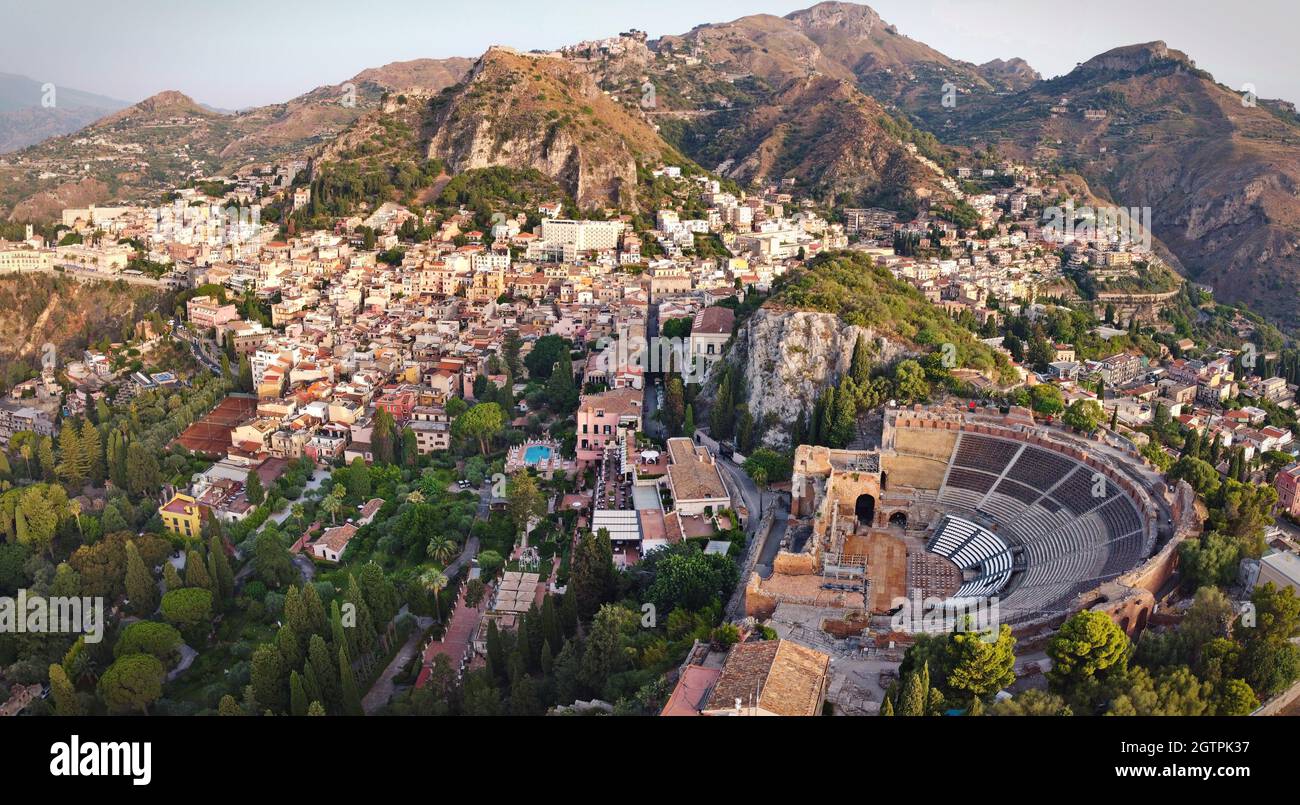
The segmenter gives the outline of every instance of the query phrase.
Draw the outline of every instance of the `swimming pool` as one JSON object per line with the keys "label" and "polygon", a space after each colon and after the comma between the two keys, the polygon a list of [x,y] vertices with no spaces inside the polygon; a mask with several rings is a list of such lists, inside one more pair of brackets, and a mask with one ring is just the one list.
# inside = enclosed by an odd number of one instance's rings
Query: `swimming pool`
{"label": "swimming pool", "polygon": [[553,450],[548,446],[542,445],[531,445],[525,450],[524,457],[525,464],[532,466],[550,459]]}

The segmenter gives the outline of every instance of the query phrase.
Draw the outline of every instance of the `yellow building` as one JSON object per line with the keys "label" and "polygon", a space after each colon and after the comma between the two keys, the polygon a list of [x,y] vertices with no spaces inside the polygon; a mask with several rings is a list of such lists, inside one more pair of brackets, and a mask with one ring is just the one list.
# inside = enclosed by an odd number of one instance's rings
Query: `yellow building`
{"label": "yellow building", "polygon": [[184,537],[198,537],[201,532],[203,516],[203,508],[193,497],[179,493],[175,493],[171,500],[160,509],[160,514],[166,529],[172,533]]}

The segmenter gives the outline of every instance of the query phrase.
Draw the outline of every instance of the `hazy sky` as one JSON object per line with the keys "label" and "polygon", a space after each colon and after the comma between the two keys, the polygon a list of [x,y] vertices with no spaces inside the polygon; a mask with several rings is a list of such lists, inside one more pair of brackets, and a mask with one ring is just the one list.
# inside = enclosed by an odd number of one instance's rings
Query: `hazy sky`
{"label": "hazy sky", "polygon": [[[418,57],[477,56],[492,43],[525,49],[550,48],[635,27],[655,37],[755,13],[784,14],[812,3],[759,0],[655,0],[649,3],[618,0],[496,0],[450,3],[439,0],[316,0],[309,2],[250,0],[3,0],[6,43],[0,51],[0,70],[133,102],[165,89],[176,89],[217,107],[238,108],[285,100],[317,86],[341,82],[365,68]],[[1295,39],[1300,23],[1296,0],[1090,0],[1081,4],[1055,0],[878,0],[869,4],[902,32],[956,58],[978,63],[997,57],[1021,56],[1047,78],[1069,71],[1076,63],[1118,45],[1163,39],[1234,89],[1250,81],[1260,96],[1300,101],[1300,60]]]}

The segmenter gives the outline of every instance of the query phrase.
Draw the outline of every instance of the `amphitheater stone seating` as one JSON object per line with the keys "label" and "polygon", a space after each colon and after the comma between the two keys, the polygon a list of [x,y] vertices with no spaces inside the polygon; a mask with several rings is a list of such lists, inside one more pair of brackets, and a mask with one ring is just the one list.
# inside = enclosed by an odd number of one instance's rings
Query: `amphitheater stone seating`
{"label": "amphitheater stone seating", "polygon": [[[1136,565],[1142,558],[1144,548],[1143,519],[1138,505],[1115,481],[1071,456],[1013,438],[965,432],[955,442],[944,480],[937,493],[937,503],[963,515],[944,517],[928,544],[928,550],[947,558],[966,573],[954,599],[999,596],[1003,616],[1013,621],[1054,613],[1069,605],[1077,594]],[[987,529],[968,518],[989,524]]]}
{"label": "amphitheater stone seating", "polygon": [[954,465],[989,472],[999,476],[1020,449],[1020,445],[1014,442],[1001,439],[968,434],[963,434],[958,442]]}
{"label": "amphitheater stone seating", "polygon": [[995,480],[994,476],[972,470],[955,467],[950,471],[946,483],[950,486],[985,493],[991,489]]}

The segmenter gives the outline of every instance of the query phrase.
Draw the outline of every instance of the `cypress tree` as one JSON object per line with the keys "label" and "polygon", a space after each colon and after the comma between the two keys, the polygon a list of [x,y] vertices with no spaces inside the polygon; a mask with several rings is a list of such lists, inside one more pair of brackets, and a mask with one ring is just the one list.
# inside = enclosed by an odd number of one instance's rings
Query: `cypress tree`
{"label": "cypress tree", "polygon": [[213,592],[214,596],[218,596],[218,590],[214,587],[213,580],[209,575],[202,555],[196,550],[190,550],[187,555],[185,574],[185,586],[202,588]]}
{"label": "cypress tree", "polygon": [[871,362],[865,335],[859,334],[854,346],[849,369],[849,375],[855,383],[860,386],[864,385],[870,380]]}
{"label": "cypress tree", "polygon": [[329,653],[324,640],[319,634],[313,634],[310,640],[308,655],[310,665],[323,701],[332,706],[338,706],[341,702],[341,694],[339,679],[335,663],[330,660]]}
{"label": "cypress tree", "polygon": [[903,683],[899,694],[898,715],[905,716],[919,716],[925,714],[928,696],[922,682],[920,672],[913,672],[907,676]]}
{"label": "cypress tree", "polygon": [[303,599],[309,627],[307,634],[318,634],[323,636],[327,634],[329,629],[329,620],[326,614],[324,606],[316,589],[313,584],[304,584],[303,589]]}
{"label": "cypress tree", "polygon": [[153,613],[158,607],[158,590],[153,576],[144,563],[133,541],[128,540],[125,545],[127,563],[125,584],[128,597],[131,602],[131,608],[138,615],[143,617]]}
{"label": "cypress tree", "polygon": [[308,705],[305,689],[301,677],[296,670],[290,672],[290,711],[293,716],[306,716]]}
{"label": "cypress tree", "polygon": [[486,657],[488,670],[493,677],[499,679],[504,679],[506,672],[506,667],[502,640],[495,620],[490,620],[486,636]]}
{"label": "cypress tree", "polygon": [[222,599],[229,599],[234,593],[234,575],[224,548],[224,542],[219,534],[213,534],[209,541],[208,551],[209,555],[210,574]]}
{"label": "cypress tree", "polygon": [[302,667],[304,659],[300,641],[293,628],[289,623],[285,623],[278,631],[276,637],[276,645],[284,659],[286,668],[297,669]]}
{"label": "cypress tree", "polygon": [[354,674],[345,647],[340,645],[338,649],[338,659],[342,693],[343,712],[348,715],[359,716],[364,714]]}
{"label": "cypress tree", "polygon": [[80,702],[77,697],[75,689],[62,666],[56,663],[49,666],[49,676],[50,690],[55,706],[55,714],[61,716],[79,716],[84,714]]}
{"label": "cypress tree", "polygon": [[163,577],[165,590],[170,591],[180,589],[185,586],[178,572],[173,564],[169,561],[164,561],[163,566]]}
{"label": "cypress tree", "polygon": [[563,643],[563,633],[559,614],[555,605],[553,595],[548,595],[544,598],[541,613],[542,633],[543,641],[549,643],[552,647]]}

